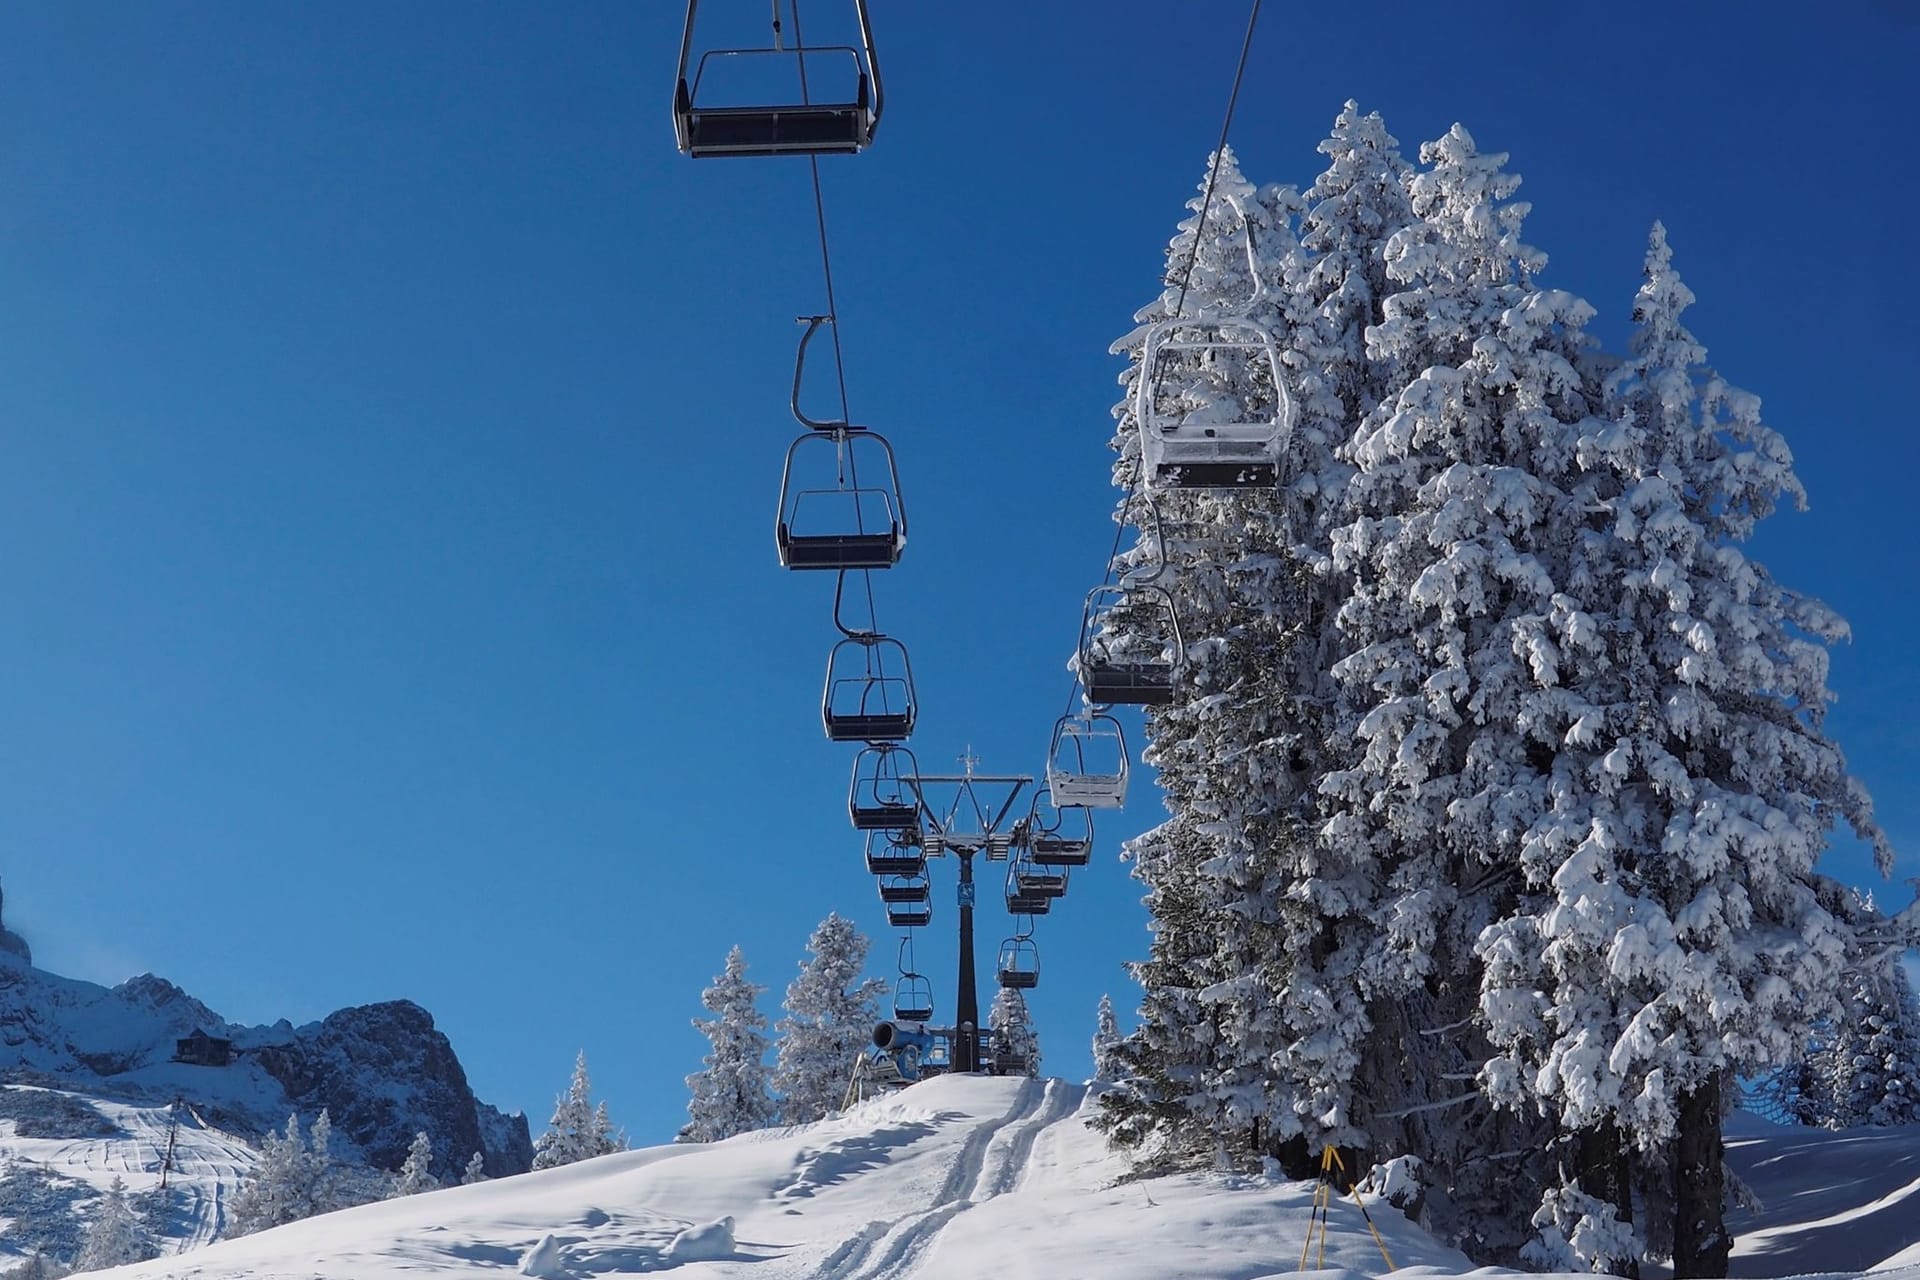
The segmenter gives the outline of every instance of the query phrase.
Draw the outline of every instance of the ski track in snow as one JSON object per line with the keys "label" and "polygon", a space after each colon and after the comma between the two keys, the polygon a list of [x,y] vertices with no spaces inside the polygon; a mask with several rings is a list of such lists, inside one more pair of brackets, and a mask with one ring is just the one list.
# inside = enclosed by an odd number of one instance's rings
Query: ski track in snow
{"label": "ski track in snow", "polygon": [[[917,1261],[948,1221],[969,1205],[980,1187],[994,1139],[1008,1127],[1033,1114],[1039,1105],[1037,1082],[1026,1081],[1010,1109],[996,1122],[977,1127],[964,1143],[929,1209],[888,1222],[873,1222],[828,1258],[816,1275],[819,1280],[874,1280],[911,1274]],[[874,1258],[875,1247],[882,1249]]]}
{"label": "ski track in snow", "polygon": [[[137,1193],[159,1186],[171,1121],[168,1108],[109,1102],[72,1093],[119,1127],[121,1133],[112,1136],[78,1139],[0,1139],[0,1151],[81,1180],[104,1191],[116,1175]],[[171,1253],[183,1253],[212,1243],[224,1225],[227,1200],[258,1157],[244,1140],[219,1131],[187,1107],[180,1116],[172,1169],[167,1175],[169,1191],[176,1193],[173,1225],[164,1244]]]}
{"label": "ski track in snow", "polygon": [[995,1123],[977,1128],[964,1145],[929,1209],[890,1222],[874,1221],[830,1255],[816,1274],[819,1280],[903,1280],[915,1274],[937,1244],[946,1225],[972,1206],[1015,1191],[1024,1179],[1039,1136],[1076,1112],[1080,1091],[1060,1080],[1026,1081],[1012,1107]]}

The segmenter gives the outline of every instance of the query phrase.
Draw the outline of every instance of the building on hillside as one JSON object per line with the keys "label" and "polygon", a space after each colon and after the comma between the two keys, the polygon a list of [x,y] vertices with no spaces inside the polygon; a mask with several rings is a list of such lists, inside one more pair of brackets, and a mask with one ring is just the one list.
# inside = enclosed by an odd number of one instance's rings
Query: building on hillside
{"label": "building on hillside", "polygon": [[230,1064],[232,1056],[232,1040],[211,1036],[202,1029],[196,1028],[190,1036],[177,1040],[173,1061],[193,1065],[212,1067],[223,1067]]}

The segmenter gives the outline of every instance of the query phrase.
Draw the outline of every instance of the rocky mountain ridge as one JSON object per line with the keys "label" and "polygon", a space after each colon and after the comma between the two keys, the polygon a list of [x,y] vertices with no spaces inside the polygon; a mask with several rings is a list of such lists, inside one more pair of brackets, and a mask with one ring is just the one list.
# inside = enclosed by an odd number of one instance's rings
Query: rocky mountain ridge
{"label": "rocky mountain ridge", "polygon": [[[171,982],[147,973],[110,988],[35,969],[23,944],[17,949],[0,945],[0,1082],[43,1084],[103,1098],[164,1103],[177,1097],[231,1131],[258,1136],[297,1112],[307,1124],[325,1107],[336,1133],[374,1167],[397,1169],[416,1130],[433,1137],[435,1174],[456,1178],[473,1152],[480,1151],[491,1176],[524,1172],[532,1163],[531,1139],[525,1115],[505,1114],[475,1098],[454,1048],[426,1010],[406,1000],[343,1009],[307,1027],[234,1025]],[[204,1063],[175,1060],[179,1041],[203,1031],[220,1050]]]}

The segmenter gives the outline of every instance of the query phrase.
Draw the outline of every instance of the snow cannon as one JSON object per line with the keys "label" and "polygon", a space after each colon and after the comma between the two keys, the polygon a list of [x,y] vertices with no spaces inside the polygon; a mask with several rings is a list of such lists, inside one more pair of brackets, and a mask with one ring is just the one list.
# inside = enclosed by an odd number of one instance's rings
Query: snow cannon
{"label": "snow cannon", "polygon": [[922,1061],[934,1053],[940,1038],[921,1024],[914,1024],[883,1021],[875,1026],[872,1038],[876,1053],[892,1061],[902,1081],[913,1082],[920,1078]]}
{"label": "snow cannon", "polygon": [[882,1021],[874,1028],[872,1039],[874,1047],[890,1054],[897,1054],[910,1047],[924,1055],[939,1038],[927,1030],[924,1024],[902,1023],[891,1021]]}

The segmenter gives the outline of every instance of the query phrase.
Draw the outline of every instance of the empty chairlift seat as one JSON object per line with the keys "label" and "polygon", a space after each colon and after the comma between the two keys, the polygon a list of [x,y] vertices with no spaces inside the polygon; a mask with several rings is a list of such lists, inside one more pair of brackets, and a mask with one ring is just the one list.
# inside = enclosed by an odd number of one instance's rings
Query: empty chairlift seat
{"label": "empty chairlift seat", "polygon": [[[853,154],[870,144],[882,113],[883,96],[865,0],[854,0],[862,46],[782,46],[777,39],[774,47],[715,49],[703,53],[688,75],[692,60],[697,0],[689,0],[673,106],[676,138],[680,151],[694,157]],[[709,80],[710,72],[722,77],[733,71],[758,77],[790,71],[796,101],[769,104],[766,84],[756,84],[756,92],[719,100],[719,91]],[[808,92],[816,75],[823,83],[823,93],[834,95],[816,103]]]}
{"label": "empty chairlift seat", "polygon": [[927,865],[923,849],[917,844],[910,841],[911,832],[885,833],[875,831],[869,834],[865,854],[865,859],[868,871],[877,876],[909,876],[923,874]]}
{"label": "empty chairlift seat", "polygon": [[890,744],[878,744],[862,748],[855,760],[848,805],[853,828],[863,831],[901,831],[915,826],[919,813],[918,798],[909,780],[917,774],[917,764],[909,750]]}
{"label": "empty chairlift seat", "polygon": [[863,741],[871,744],[903,741],[911,735],[917,712],[910,667],[905,648],[899,641],[874,633],[859,633],[840,640],[831,651],[822,702],[823,727],[830,741]]}
{"label": "empty chairlift seat", "polygon": [[1026,860],[1038,868],[1061,868],[1083,866],[1089,864],[1094,832],[1091,811],[1082,806],[1059,806],[1054,803],[1051,788],[1043,788],[1036,794],[1027,822]]}
{"label": "empty chairlift seat", "polygon": [[1136,387],[1135,414],[1139,429],[1144,482],[1149,489],[1270,487],[1277,483],[1291,429],[1293,410],[1274,340],[1264,327],[1242,318],[1197,319],[1162,322],[1148,331]]}
{"label": "empty chairlift seat", "polygon": [[930,901],[916,904],[910,903],[885,903],[886,916],[890,926],[898,928],[917,928],[930,924],[932,917]]}
{"label": "empty chairlift seat", "polygon": [[1108,808],[1123,808],[1129,777],[1130,762],[1122,726],[1113,716],[1089,712],[1076,716],[1063,717],[1057,722],[1049,750],[1046,773],[1048,789],[1057,805]]}
{"label": "empty chairlift seat", "polygon": [[1004,988],[1023,991],[1037,987],[1039,973],[1037,949],[1031,938],[1018,936],[1005,940],[1000,949],[997,966],[999,985]]}
{"label": "empty chairlift seat", "polygon": [[896,983],[893,1005],[894,1019],[899,1022],[922,1023],[930,1020],[934,1013],[933,995],[930,981],[921,974],[909,972],[901,975]]}
{"label": "empty chairlift seat", "polygon": [[1085,606],[1078,656],[1079,678],[1088,701],[1097,705],[1163,705],[1172,701],[1175,684],[1184,667],[1184,645],[1171,596],[1163,588],[1143,583],[1099,586],[1090,592]]}
{"label": "empty chairlift seat", "polygon": [[790,570],[884,570],[897,563],[904,549],[907,531],[894,455],[886,439],[871,431],[836,424],[801,435],[790,445],[784,465],[776,530],[779,563]]}
{"label": "empty chairlift seat", "polygon": [[917,905],[929,903],[931,896],[930,883],[923,875],[888,877],[881,881],[879,890],[883,903]]}

